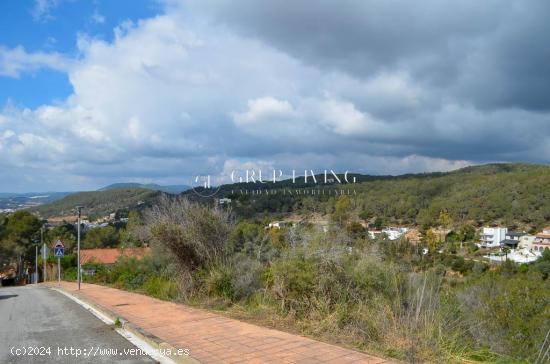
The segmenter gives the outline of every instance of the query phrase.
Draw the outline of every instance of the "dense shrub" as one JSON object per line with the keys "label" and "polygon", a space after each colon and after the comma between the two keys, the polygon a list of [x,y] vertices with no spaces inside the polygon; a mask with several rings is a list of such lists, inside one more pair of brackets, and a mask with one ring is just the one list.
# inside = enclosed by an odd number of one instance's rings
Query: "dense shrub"
{"label": "dense shrub", "polygon": [[495,272],[489,272],[463,288],[459,294],[460,300],[463,306],[463,315],[469,322],[469,330],[479,343],[498,353],[514,355],[516,357],[534,360],[550,327],[550,281],[541,279],[540,273],[532,272],[526,275],[504,276]]}
{"label": "dense shrub", "polygon": [[281,302],[281,307],[287,310],[293,310],[302,313],[307,309],[310,304],[315,290],[314,283],[319,276],[316,267],[317,262],[313,259],[305,257],[303,254],[298,253],[288,257],[287,259],[281,259],[275,262],[271,267],[271,271],[273,283],[271,290],[275,296],[275,298]]}
{"label": "dense shrub", "polygon": [[252,296],[253,294],[262,289],[262,277],[264,270],[264,268],[262,264],[256,260],[250,258],[245,255],[238,255],[231,261],[231,265],[233,272],[232,280],[232,285],[234,292],[234,298],[238,300],[241,299],[246,299]]}
{"label": "dense shrub", "polygon": [[[372,350],[410,362],[509,362],[533,359],[550,325],[550,283],[546,270],[550,254],[546,254],[537,264],[518,266],[508,261],[497,268],[452,254],[435,251],[423,256],[421,249],[405,240],[368,242],[363,238],[358,225],[331,226],[326,233],[306,224],[280,229],[265,229],[262,222],[240,222],[231,234],[226,234],[229,224],[223,215],[182,201],[162,208],[192,210],[187,212],[164,211],[150,227],[153,234],[161,230],[156,247],[165,247],[169,253],[138,260],[122,259],[109,269],[99,268],[94,279],[124,288],[141,290],[155,297],[199,304],[222,306],[227,309],[235,308],[240,316],[245,310],[253,319],[263,318],[272,323],[281,319],[305,333],[331,341],[343,342],[363,349]],[[210,245],[205,240],[192,242],[202,231],[219,239]],[[191,232],[183,229],[187,224],[198,225],[190,228]],[[176,247],[190,251],[176,253]]]}
{"label": "dense shrub", "polygon": [[179,299],[181,294],[180,288],[178,284],[172,279],[162,277],[158,276],[152,276],[147,279],[143,284],[143,290],[150,296],[164,300],[172,300]]}
{"label": "dense shrub", "polygon": [[227,243],[231,230],[231,222],[227,211],[220,209],[214,209],[179,198],[172,199],[164,196],[159,203],[145,213],[145,226],[152,240],[169,250],[182,270],[189,271],[205,267],[212,264],[217,264],[227,255]]}
{"label": "dense shrub", "polygon": [[235,294],[233,283],[233,273],[228,267],[224,266],[218,266],[210,269],[205,279],[205,283],[207,290],[208,294],[212,296],[216,296],[231,300],[234,298]]}

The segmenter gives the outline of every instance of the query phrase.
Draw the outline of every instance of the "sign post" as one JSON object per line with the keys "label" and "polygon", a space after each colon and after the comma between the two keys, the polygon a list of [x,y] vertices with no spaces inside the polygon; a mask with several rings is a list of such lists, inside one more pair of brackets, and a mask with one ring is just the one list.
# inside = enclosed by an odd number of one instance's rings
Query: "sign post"
{"label": "sign post", "polygon": [[64,256],[64,247],[63,243],[59,240],[58,240],[55,245],[54,248],[54,256],[57,257],[58,263],[58,285],[60,285],[60,273],[61,275],[60,268],[60,258]]}

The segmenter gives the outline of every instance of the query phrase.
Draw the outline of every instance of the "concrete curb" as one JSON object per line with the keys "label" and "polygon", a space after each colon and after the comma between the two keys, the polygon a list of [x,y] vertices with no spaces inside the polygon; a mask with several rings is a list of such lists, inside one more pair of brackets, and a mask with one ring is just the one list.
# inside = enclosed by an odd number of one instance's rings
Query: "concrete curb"
{"label": "concrete curb", "polygon": [[[201,362],[189,355],[176,355],[179,349],[163,341],[155,335],[147,332],[124,318],[117,315],[113,312],[80,295],[73,292],[69,292],[57,286],[48,286],[48,288],[56,291],[70,298],[77,303],[107,324],[112,325],[118,320],[121,322],[121,327],[116,329],[117,332],[133,343],[137,344],[132,340],[132,336],[142,341],[151,347],[156,350],[162,350],[163,353],[174,353],[170,356],[159,354],[168,359],[163,362],[169,363],[188,364],[201,364]],[[159,359],[154,357],[152,359]]]}

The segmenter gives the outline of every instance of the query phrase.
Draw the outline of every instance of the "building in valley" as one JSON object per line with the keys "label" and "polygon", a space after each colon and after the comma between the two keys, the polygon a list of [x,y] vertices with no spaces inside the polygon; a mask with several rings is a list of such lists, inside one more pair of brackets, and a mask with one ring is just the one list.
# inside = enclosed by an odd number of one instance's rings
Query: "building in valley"
{"label": "building in valley", "polygon": [[481,233],[481,237],[480,241],[478,245],[485,248],[500,247],[502,241],[506,239],[507,228],[503,227],[484,227]]}
{"label": "building in valley", "polygon": [[542,253],[545,250],[550,250],[550,226],[549,226],[542,229],[542,232],[536,234],[532,244],[532,249],[536,252]]}

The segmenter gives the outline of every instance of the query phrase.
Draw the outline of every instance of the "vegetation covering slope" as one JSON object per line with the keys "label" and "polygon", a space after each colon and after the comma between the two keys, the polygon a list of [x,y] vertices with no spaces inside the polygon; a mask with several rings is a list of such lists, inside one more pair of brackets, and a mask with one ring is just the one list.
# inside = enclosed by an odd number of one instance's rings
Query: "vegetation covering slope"
{"label": "vegetation covering slope", "polygon": [[49,204],[40,206],[31,210],[37,212],[44,218],[55,216],[72,215],[76,206],[85,206],[85,213],[89,216],[103,216],[113,212],[122,210],[139,209],[149,206],[163,193],[147,189],[135,187],[129,188],[113,189],[105,191],[101,191],[81,192],[72,194],[62,199]]}
{"label": "vegetation covering slope", "polygon": [[158,191],[174,194],[178,194],[185,191],[189,189],[190,187],[186,185],[164,185],[166,186],[151,183],[149,184],[133,183],[115,183],[104,187],[98,190],[101,191],[105,191],[109,190],[127,188],[136,187]]}
{"label": "vegetation covering slope", "polygon": [[311,223],[266,230],[264,221],[242,220],[235,225],[227,209],[215,209],[181,200],[161,199],[158,205],[144,212],[139,228],[153,248],[153,256],[139,261],[123,258],[111,267],[91,264],[97,274],[84,277],[89,281],[147,293],[152,296],[226,311],[229,315],[295,331],[331,342],[415,363],[543,363],[548,345],[545,341],[550,325],[550,250],[535,264],[517,265],[511,261],[498,265],[462,258],[465,248],[457,247],[457,254],[440,253],[441,245],[427,246],[427,253],[405,240],[367,239],[366,229],[349,229],[356,226],[345,211],[339,211],[326,232]]}
{"label": "vegetation covering slope", "polygon": [[[329,214],[333,212],[336,198],[335,191],[343,188],[354,193],[353,201],[354,213],[364,219],[381,218],[387,223],[399,223],[429,225],[436,220],[442,210],[448,211],[454,222],[485,223],[502,223],[510,226],[518,224],[535,231],[550,220],[550,166],[519,164],[491,164],[481,166],[470,167],[446,173],[435,173],[413,174],[398,176],[358,176],[358,183],[353,184],[321,186],[301,183],[294,185],[288,181],[272,184],[261,185],[261,189],[278,189],[277,194],[243,194],[245,190],[251,191],[258,188],[257,184],[239,184],[222,186],[216,197],[228,197],[234,200],[233,207],[234,211],[243,217],[256,217],[263,214],[284,213],[315,213]],[[303,193],[305,189],[315,189],[317,194]],[[281,189],[293,191],[293,195],[281,193]],[[323,189],[326,194],[318,194]],[[193,196],[192,191],[186,195]],[[303,191],[296,193],[297,189]]]}

